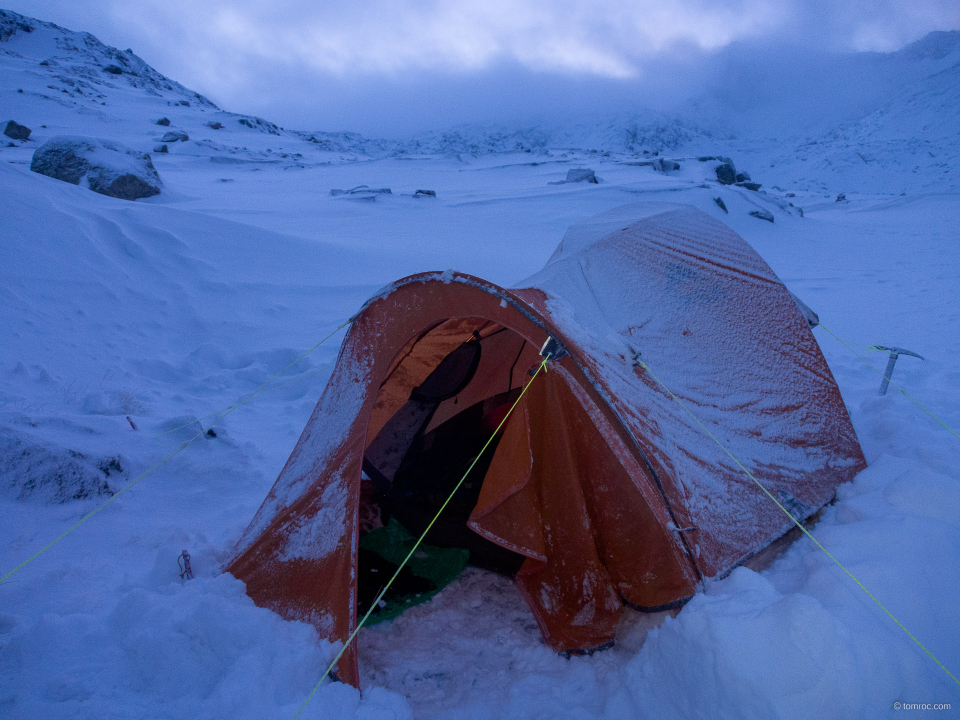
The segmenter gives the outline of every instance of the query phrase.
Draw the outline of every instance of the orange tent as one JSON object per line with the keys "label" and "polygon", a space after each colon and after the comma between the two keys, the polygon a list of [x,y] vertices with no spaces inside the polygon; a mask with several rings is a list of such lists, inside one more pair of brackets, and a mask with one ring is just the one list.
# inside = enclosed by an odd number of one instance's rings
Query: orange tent
{"label": "orange tent", "polygon": [[[423,273],[399,280],[369,300],[354,318],[330,381],[279,478],[240,541],[226,569],[245,582],[252,599],[290,619],[307,620],[330,641],[345,641],[357,623],[358,517],[362,472],[394,489],[415,488],[477,453],[474,438],[488,436],[537,366],[541,345],[553,336],[566,352],[536,378],[473,475],[471,503],[448,526],[517,560],[515,578],[550,647],[560,652],[583,652],[612,643],[623,602],[646,611],[680,606],[708,579],[720,577],[789,530],[793,525],[639,364],[639,357],[688,406],[723,444],[800,520],[832,500],[836,488],[865,467],[864,458],[834,379],[803,316],[785,286],[752,248],[731,229],[694,207],[667,203],[643,203],[614,210],[571,227],[543,270],[512,290],[452,271]],[[347,683],[358,684],[357,653],[351,647],[340,661],[339,674]],[[418,510],[397,494],[392,511],[416,527]]]}

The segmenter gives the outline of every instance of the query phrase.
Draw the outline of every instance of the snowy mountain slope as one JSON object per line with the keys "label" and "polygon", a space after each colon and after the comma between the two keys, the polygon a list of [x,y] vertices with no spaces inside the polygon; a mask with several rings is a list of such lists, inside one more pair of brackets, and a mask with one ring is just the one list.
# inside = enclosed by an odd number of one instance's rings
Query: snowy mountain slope
{"label": "snowy mountain slope", "polygon": [[832,181],[838,188],[863,192],[893,192],[922,190],[957,191],[960,187],[960,60],[954,65],[922,80],[914,87],[852,125],[838,129],[816,140],[800,145],[793,155],[809,165],[808,172]]}
{"label": "snowy mountain slope", "polygon": [[[679,172],[627,164],[643,151],[594,152],[563,149],[440,157],[428,153],[359,152],[356,137],[316,135],[316,142],[196,103],[174,90],[88,82],[106,101],[44,89],[53,76],[29,43],[70,33],[38,25],[1,43],[0,72],[0,104],[42,138],[59,133],[104,135],[148,151],[166,129],[152,124],[163,114],[192,138],[153,158],[166,186],[160,196],[131,204],[28,172],[34,140],[0,148],[0,453],[45,453],[34,476],[69,483],[77,467],[121,489],[202,428],[196,419],[242,400],[335,328],[384,283],[415,271],[453,267],[508,285],[541,268],[569,224],[624,203],[663,198],[695,204],[744,236],[832,331],[853,342],[904,346],[927,357],[900,359],[893,378],[956,430],[960,425],[959,203],[938,184],[897,197],[866,193],[834,203],[840,180],[792,156],[770,169],[762,160],[782,148],[760,142],[735,159],[765,185],[760,193],[716,183],[712,162],[699,162],[678,146]],[[323,671],[331,650],[309,628],[252,605],[239,582],[219,574],[220,565],[268,492],[323,388],[340,339],[335,337],[224,421],[0,587],[0,717],[292,718]],[[548,651],[517,589],[505,579],[472,569],[430,602],[359,634],[364,694],[335,683],[321,688],[301,718],[771,718],[895,718],[894,701],[960,704],[956,686],[849,579],[805,540],[763,572],[741,568],[671,617],[625,611],[617,647],[590,657],[563,659]],[[842,490],[814,533],[955,675],[960,667],[960,621],[951,604],[959,591],[960,443],[895,391],[877,397],[878,376],[820,329],[817,335],[843,394],[871,467]],[[5,573],[68,528],[105,498],[11,493],[0,492],[0,573]],[[395,190],[372,201],[330,196],[328,190],[363,184]],[[601,183],[550,185],[583,165],[595,169]],[[192,554],[196,580],[182,581],[176,559],[184,548]],[[21,483],[18,465],[0,455],[0,483]],[[793,198],[770,185],[803,179]],[[437,198],[412,198],[421,186],[437,190]],[[770,210],[774,224],[749,216],[755,210]],[[887,357],[875,351],[866,356],[881,370]],[[482,141],[484,129],[470,129],[462,138]],[[109,478],[96,468],[117,461]],[[921,96],[915,119],[932,95]]]}
{"label": "snowy mountain slope", "polygon": [[[107,46],[88,33],[77,32],[0,9],[0,96],[6,117],[32,128],[32,142],[40,142],[57,133],[86,134],[121,133],[133,148],[151,153],[168,131],[182,131],[191,139],[183,143],[168,143],[169,152],[190,153],[201,157],[223,156],[294,163],[308,153],[313,161],[331,161],[343,153],[353,157],[371,152],[383,154],[382,144],[348,133],[291,133],[262,118],[223,111],[209,100],[157,72],[132,52]],[[162,117],[171,121],[167,127],[155,124]]]}

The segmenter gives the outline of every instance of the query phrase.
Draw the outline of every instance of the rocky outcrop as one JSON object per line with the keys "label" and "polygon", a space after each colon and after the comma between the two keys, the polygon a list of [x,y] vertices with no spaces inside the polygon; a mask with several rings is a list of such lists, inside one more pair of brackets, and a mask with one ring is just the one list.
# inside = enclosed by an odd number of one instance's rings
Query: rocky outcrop
{"label": "rocky outcrop", "polygon": [[114,141],[94,138],[70,136],[60,136],[47,141],[35,151],[31,164],[31,171],[73,184],[84,186],[100,194],[127,200],[149,197],[160,193],[162,183],[149,155],[132,149]]}

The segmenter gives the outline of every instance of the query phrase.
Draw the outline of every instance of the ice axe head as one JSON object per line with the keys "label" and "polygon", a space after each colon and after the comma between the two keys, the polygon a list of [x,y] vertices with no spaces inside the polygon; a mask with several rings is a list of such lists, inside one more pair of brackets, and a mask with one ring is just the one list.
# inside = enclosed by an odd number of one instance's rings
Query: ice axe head
{"label": "ice axe head", "polygon": [[887,391],[891,376],[897,360],[900,355],[908,355],[924,360],[922,356],[918,354],[900,347],[891,347],[876,345],[876,349],[890,353],[887,365],[879,391],[879,395],[885,395]]}

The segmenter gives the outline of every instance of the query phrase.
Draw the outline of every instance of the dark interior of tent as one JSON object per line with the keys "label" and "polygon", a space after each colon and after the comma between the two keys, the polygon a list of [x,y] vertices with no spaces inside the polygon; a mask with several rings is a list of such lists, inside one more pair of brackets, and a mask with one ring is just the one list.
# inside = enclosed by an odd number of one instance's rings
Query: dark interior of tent
{"label": "dark interior of tent", "polygon": [[[539,362],[539,350],[511,329],[481,318],[452,318],[413,338],[397,355],[382,384],[370,419],[364,456],[359,519],[361,536],[358,561],[358,614],[364,615],[417,539],[427,528],[468,469],[469,474],[427,534],[416,555],[421,562],[405,567],[367,622],[391,618],[409,606],[430,598],[454,577],[466,563],[512,577],[519,569],[525,557],[484,538],[466,526],[503,431],[493,435],[520,394],[526,376]],[[459,561],[448,550],[459,550]]]}

